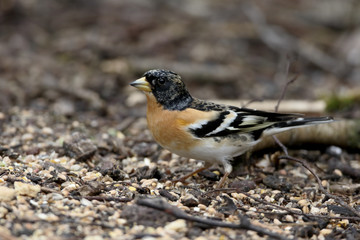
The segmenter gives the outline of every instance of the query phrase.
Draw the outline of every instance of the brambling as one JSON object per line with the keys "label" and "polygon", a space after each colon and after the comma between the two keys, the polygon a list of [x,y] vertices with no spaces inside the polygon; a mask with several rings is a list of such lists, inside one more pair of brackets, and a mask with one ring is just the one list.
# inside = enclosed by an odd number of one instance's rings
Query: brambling
{"label": "brambling", "polygon": [[332,117],[304,118],[297,114],[288,114],[262,111],[213,103],[195,98],[191,96],[180,76],[172,71],[164,70],[150,70],[143,75],[143,77],[131,83],[130,85],[144,92],[147,99],[147,124],[155,140],[164,148],[180,156],[205,161],[205,166],[179,179],[183,181],[189,177],[208,168],[214,164],[221,164],[224,168],[224,174],[217,187],[222,187],[232,170],[232,160],[248,151],[255,145],[261,141],[263,137],[279,133],[294,128],[312,124],[331,122]]}

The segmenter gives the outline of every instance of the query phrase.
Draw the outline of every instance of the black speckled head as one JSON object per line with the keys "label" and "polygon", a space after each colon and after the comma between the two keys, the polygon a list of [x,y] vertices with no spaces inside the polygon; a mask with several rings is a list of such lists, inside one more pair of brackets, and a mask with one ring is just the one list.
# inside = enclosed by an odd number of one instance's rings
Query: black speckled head
{"label": "black speckled head", "polygon": [[185,85],[178,74],[168,70],[157,69],[155,70],[151,70],[145,73],[144,76],[146,80],[150,85],[151,91],[155,97],[158,102],[159,103],[164,106],[165,109],[172,110],[182,110],[189,106],[193,100],[191,96],[187,90]]}

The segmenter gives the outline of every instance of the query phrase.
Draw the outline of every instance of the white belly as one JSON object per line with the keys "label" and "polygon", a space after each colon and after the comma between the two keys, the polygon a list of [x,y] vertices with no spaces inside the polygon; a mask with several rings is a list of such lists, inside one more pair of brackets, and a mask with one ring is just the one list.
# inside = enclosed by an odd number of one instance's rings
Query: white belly
{"label": "white belly", "polygon": [[220,141],[215,141],[212,137],[207,139],[202,139],[201,141],[202,143],[195,147],[190,150],[185,151],[181,150],[174,153],[180,156],[205,161],[212,164],[217,163],[222,163],[226,160],[230,160],[234,157],[241,155],[252,148],[257,142],[252,141],[250,142],[244,142],[238,139],[229,139],[227,138]]}

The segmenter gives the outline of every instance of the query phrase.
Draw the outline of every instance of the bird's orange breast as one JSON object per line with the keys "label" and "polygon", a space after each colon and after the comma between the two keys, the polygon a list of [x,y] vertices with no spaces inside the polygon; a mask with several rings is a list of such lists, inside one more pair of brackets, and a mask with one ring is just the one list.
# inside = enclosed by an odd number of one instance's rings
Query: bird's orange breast
{"label": "bird's orange breast", "polygon": [[153,95],[151,94],[147,94],[147,120],[148,126],[155,140],[163,147],[175,153],[185,151],[190,151],[194,147],[201,143],[200,139],[195,138],[187,129],[187,126],[202,118],[204,114],[206,115],[210,113],[203,112],[193,109],[188,109],[180,111],[172,111],[164,109],[161,105],[157,103]]}

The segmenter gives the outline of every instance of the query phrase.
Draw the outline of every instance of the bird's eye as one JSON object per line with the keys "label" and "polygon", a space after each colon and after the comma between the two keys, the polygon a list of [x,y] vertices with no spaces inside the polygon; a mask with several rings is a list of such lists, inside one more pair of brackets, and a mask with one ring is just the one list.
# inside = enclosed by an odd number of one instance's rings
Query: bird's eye
{"label": "bird's eye", "polygon": [[166,81],[162,78],[161,77],[158,81],[159,84],[164,84],[165,82]]}

